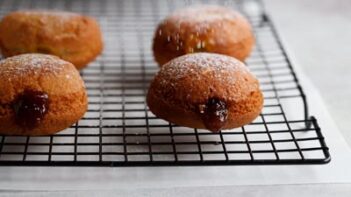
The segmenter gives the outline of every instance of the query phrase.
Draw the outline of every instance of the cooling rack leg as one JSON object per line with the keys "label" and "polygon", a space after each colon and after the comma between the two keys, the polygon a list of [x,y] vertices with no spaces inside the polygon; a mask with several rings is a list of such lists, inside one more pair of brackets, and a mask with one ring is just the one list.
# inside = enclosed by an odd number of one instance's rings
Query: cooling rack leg
{"label": "cooling rack leg", "polygon": [[[302,91],[301,89],[301,93],[302,93],[301,95],[303,103],[304,109],[304,113],[305,125],[307,129],[310,129],[311,127],[311,119],[312,119],[309,115],[307,100],[305,95]],[[299,89],[301,88],[299,85]]]}

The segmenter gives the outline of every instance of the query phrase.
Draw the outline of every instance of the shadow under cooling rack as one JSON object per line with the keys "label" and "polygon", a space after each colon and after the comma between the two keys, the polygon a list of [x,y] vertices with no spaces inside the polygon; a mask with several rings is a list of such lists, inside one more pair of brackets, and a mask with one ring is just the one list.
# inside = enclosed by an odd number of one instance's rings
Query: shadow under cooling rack
{"label": "shadow under cooling rack", "polygon": [[103,54],[94,62],[80,72],[86,83],[89,99],[88,110],[83,119],[71,127],[53,136],[24,137],[12,136],[0,136],[0,165],[31,166],[146,166],[219,165],[291,164],[321,164],[330,162],[330,155],[316,119],[308,115],[306,99],[272,23],[264,12],[260,1],[208,1],[204,3],[216,3],[239,10],[248,18],[252,25],[256,38],[256,45],[251,56],[245,63],[259,79],[265,98],[263,111],[259,117],[250,124],[236,129],[228,130],[215,134],[205,130],[186,128],[171,124],[154,116],[148,109],[145,103],[145,95],[150,81],[159,68],[155,63],[150,49],[154,30],[158,22],[173,10],[187,5],[200,3],[200,1],[167,1],[159,0],[137,1],[110,1],[106,0],[98,1],[87,0],[75,1],[59,1],[41,0],[23,1],[2,0],[0,4],[0,12],[2,16],[10,11],[20,9],[55,9],[79,12],[93,16],[99,21],[103,32],[105,47]]}

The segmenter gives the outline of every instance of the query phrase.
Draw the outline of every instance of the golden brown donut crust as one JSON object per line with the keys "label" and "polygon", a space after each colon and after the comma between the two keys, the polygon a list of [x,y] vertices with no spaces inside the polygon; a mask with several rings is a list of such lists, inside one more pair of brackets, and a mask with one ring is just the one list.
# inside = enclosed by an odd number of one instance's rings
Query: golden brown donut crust
{"label": "golden brown donut crust", "polygon": [[[82,117],[86,111],[87,107],[87,98],[84,83],[74,65],[51,55],[35,54],[25,54],[14,56],[0,61],[0,134],[7,135],[46,135],[53,134],[70,126]],[[15,111],[13,105],[14,102],[25,90],[45,92],[48,96],[48,110],[39,124],[32,128],[25,128],[17,124],[15,120]]]}
{"label": "golden brown donut crust", "polygon": [[83,68],[90,62],[95,59],[97,55],[101,53],[103,46],[100,29],[98,24],[94,19],[90,17],[68,12],[46,11],[16,11],[10,13],[3,18],[0,24],[0,46],[2,54],[6,57],[12,56],[25,53],[42,53],[55,55],[74,64],[79,69]]}
{"label": "golden brown donut crust", "polygon": [[263,105],[263,97],[259,87],[258,81],[255,77],[244,64],[234,58],[218,54],[202,53],[195,53],[186,55],[176,58],[165,64],[157,74],[151,83],[147,97],[147,103],[150,109],[155,115],[168,121],[179,125],[194,128],[206,128],[198,108],[207,103],[210,98],[217,98],[226,103],[228,114],[227,120],[222,129],[229,129],[239,127],[249,123],[255,119],[259,114]]}
{"label": "golden brown donut crust", "polygon": [[188,53],[199,52],[209,52],[223,54],[231,56],[243,61],[248,57],[253,47],[255,40],[249,23],[242,15],[235,11],[224,7],[216,6],[205,6],[191,7],[179,10],[170,15],[159,24],[155,33],[153,43],[153,50],[155,59],[160,66],[174,58]]}

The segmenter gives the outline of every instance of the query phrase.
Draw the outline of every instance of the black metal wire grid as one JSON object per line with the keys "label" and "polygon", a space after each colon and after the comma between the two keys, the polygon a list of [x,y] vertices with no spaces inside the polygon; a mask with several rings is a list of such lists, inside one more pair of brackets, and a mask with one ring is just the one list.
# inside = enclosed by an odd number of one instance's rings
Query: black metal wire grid
{"label": "black metal wire grid", "polygon": [[[53,9],[73,11],[91,15],[99,21],[104,35],[105,47],[103,54],[87,68],[81,71],[86,84],[89,98],[89,106],[84,118],[71,127],[53,136],[28,137],[2,136],[0,140],[0,165],[29,166],[150,166],[217,165],[293,164],[321,164],[330,162],[330,155],[316,119],[308,116],[306,99],[272,23],[263,10],[261,2],[253,0],[245,1],[168,1],[158,0],[136,1],[82,0],[78,1],[60,0],[55,1],[43,0],[20,1],[1,0],[0,11],[2,16],[10,11],[20,9]],[[153,32],[158,22],[174,9],[198,3],[220,4],[239,10],[249,19],[256,35],[256,46],[251,56],[246,63],[259,79],[265,98],[264,108],[260,116],[252,123],[240,128],[214,134],[202,129],[190,129],[171,124],[156,117],[149,111],[145,103],[145,95],[150,81],[158,68],[153,59],[151,48]],[[301,114],[297,119],[296,110]]]}

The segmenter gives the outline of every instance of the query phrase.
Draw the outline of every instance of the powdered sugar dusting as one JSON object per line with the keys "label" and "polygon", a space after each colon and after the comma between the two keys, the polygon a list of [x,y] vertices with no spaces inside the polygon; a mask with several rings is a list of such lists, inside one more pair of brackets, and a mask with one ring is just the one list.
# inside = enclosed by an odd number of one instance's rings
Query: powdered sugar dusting
{"label": "powdered sugar dusting", "polygon": [[[173,24],[181,31],[183,24],[188,24],[193,27],[196,33],[199,34],[205,31],[211,31],[214,25],[218,27],[222,26],[224,21],[231,21],[235,20],[237,16],[237,12],[233,10],[224,7],[212,5],[204,5],[200,6],[197,6],[185,8],[176,11],[169,16],[164,20],[164,23],[169,23]],[[199,35],[194,35],[197,36]]]}
{"label": "powdered sugar dusting", "polygon": [[221,46],[226,45],[227,40],[226,36],[220,36],[222,31],[227,31],[228,27],[232,27],[232,25],[228,25],[228,23],[235,23],[238,19],[238,17],[242,18],[237,12],[231,9],[219,6],[211,5],[204,5],[198,6],[184,8],[176,11],[167,17],[159,26],[154,36],[163,39],[167,38],[168,43],[172,42],[176,44],[175,49],[186,53],[191,53],[205,51],[209,51],[208,46]]}
{"label": "powdered sugar dusting", "polygon": [[22,54],[24,55],[19,55],[7,58],[0,61],[0,75],[8,75],[7,78],[11,79],[11,76],[22,76],[26,74],[31,73],[38,74],[39,72],[48,71],[52,73],[57,73],[61,71],[64,67],[68,63],[60,59],[55,56],[42,54]]}
{"label": "powdered sugar dusting", "polygon": [[[239,13],[231,9],[219,6],[213,5],[203,5],[197,6],[189,7],[177,10],[167,17],[163,22],[163,24],[171,23],[172,24],[179,28],[184,24],[190,24],[195,30],[199,32],[203,30],[203,29],[207,29],[211,27],[211,24],[215,23],[216,25],[221,26],[223,21],[232,21],[236,19]],[[158,31],[159,35],[162,35],[162,31]]]}
{"label": "powdered sugar dusting", "polygon": [[[60,11],[54,10],[20,10],[13,13],[24,16],[26,16],[27,19],[33,21],[38,21],[43,24],[46,25],[58,25],[62,26],[67,23],[68,23],[75,17],[80,16],[79,14],[71,12]],[[55,21],[53,22],[48,22],[50,21]]]}
{"label": "powdered sugar dusting", "polygon": [[35,16],[35,15],[43,17],[52,16],[58,17],[64,19],[62,20],[67,20],[72,18],[70,17],[78,16],[78,14],[76,13],[63,11],[53,10],[22,10],[18,12],[24,15],[31,16],[29,15]]}
{"label": "powdered sugar dusting", "polygon": [[191,101],[198,99],[205,99],[216,95],[220,97],[223,96],[232,99],[240,99],[244,95],[248,95],[252,91],[256,91],[258,87],[257,79],[252,75],[247,67],[241,62],[233,57],[212,53],[201,53],[203,52],[184,55],[174,59],[162,66],[161,70],[157,73],[156,77],[159,84],[158,89],[159,95],[167,97],[169,96],[169,91],[171,88],[173,92],[171,97],[177,96],[181,100],[185,99]]}
{"label": "powdered sugar dusting", "polygon": [[[196,53],[192,54],[188,54],[174,59],[168,63],[164,65],[161,69],[161,72],[164,72],[168,75],[173,78],[181,78],[190,74],[194,74],[199,73],[203,74],[207,72],[213,72],[215,76],[219,79],[223,79],[222,74],[227,72],[236,71],[240,70],[240,72],[249,72],[248,68],[245,66],[238,60],[229,56],[219,54],[209,53]],[[233,77],[231,80],[235,80]],[[167,70],[163,71],[162,70]]]}
{"label": "powdered sugar dusting", "polygon": [[236,17],[236,12],[230,9],[224,7],[213,5],[201,5],[203,6],[198,6],[190,7],[178,10],[171,14],[169,18],[175,19],[180,21],[185,20],[191,22],[201,22],[210,21],[227,20],[231,20]]}

